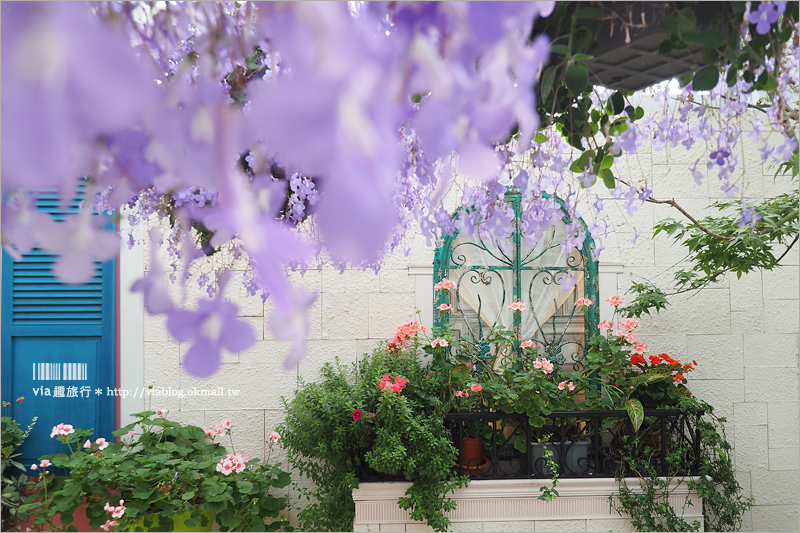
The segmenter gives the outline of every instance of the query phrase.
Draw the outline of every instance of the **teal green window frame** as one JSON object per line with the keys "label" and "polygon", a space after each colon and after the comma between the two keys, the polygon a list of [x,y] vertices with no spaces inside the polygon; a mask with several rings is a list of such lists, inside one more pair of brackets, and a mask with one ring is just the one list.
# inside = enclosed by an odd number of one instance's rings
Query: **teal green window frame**
{"label": "teal green window frame", "polygon": [[[512,301],[523,301],[522,273],[526,271],[545,269],[552,272],[583,271],[583,295],[594,303],[585,310],[582,354],[577,358],[573,358],[573,363],[580,364],[585,357],[585,352],[589,339],[598,333],[599,314],[598,309],[598,267],[593,255],[595,244],[583,220],[579,218],[579,222],[586,235],[580,252],[581,260],[579,265],[554,265],[534,268],[526,265],[522,257],[523,233],[521,220],[522,200],[519,191],[509,190],[504,200],[512,205],[514,213],[511,237],[513,248],[511,257],[505,256],[494,265],[486,265],[490,271],[510,271],[512,276]],[[450,272],[463,266],[454,262],[452,257],[453,245],[459,234],[458,229],[451,235],[446,236],[435,251],[433,285],[450,276]],[[565,361],[561,351],[566,329],[559,336],[555,329],[555,317],[553,317],[553,330],[552,341],[541,348],[545,355],[560,366]],[[437,306],[450,302],[449,296],[443,291],[434,291],[434,327],[442,328],[451,320],[449,315],[437,311]],[[519,332],[520,320],[519,313],[515,313],[513,329],[517,332],[514,349],[517,358],[521,355]],[[481,328],[471,341],[479,346],[483,345],[481,352],[489,350]],[[562,200],[556,197],[563,214],[562,220],[567,227],[572,223],[572,219]],[[479,238],[480,242],[470,242],[475,246],[486,250],[486,244]],[[503,307],[508,304],[506,291],[503,287],[502,302]],[[569,317],[568,324],[573,320],[576,310],[574,306]],[[545,324],[540,324],[538,329],[545,338],[544,330]],[[459,301],[457,290],[453,301]],[[453,216],[457,218],[462,206]],[[481,322],[479,311],[479,328]],[[471,271],[468,265],[466,270]]]}

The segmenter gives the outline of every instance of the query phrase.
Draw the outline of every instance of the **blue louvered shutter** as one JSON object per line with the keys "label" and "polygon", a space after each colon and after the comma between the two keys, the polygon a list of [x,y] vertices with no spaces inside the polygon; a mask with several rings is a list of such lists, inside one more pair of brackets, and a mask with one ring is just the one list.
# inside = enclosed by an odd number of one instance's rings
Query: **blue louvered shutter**
{"label": "blue louvered shutter", "polygon": [[[66,451],[64,445],[50,438],[51,427],[61,422],[95,430],[94,438],[102,436],[110,440],[114,429],[115,401],[113,394],[115,386],[115,260],[95,265],[94,277],[87,284],[71,285],[60,283],[52,274],[52,267],[58,257],[35,249],[18,262],[3,251],[2,276],[2,399],[13,403],[19,396],[24,396],[17,419],[24,427],[34,415],[40,418],[21,450],[20,462],[28,466],[44,454]],[[84,190],[82,185],[74,201],[64,207],[56,193],[42,194],[37,198],[37,208],[61,220],[69,213],[76,212]]]}

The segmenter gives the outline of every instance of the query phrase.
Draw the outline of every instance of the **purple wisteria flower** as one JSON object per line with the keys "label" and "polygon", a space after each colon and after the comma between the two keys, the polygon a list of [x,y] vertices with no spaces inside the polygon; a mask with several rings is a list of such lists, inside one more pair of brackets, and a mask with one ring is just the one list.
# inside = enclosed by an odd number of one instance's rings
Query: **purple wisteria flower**
{"label": "purple wisteria flower", "polygon": [[738,227],[742,228],[749,224],[750,224],[751,230],[755,230],[756,222],[761,219],[761,215],[757,214],[754,208],[748,207],[746,204],[746,200],[742,199],[741,203],[742,209],[741,213],[741,217],[738,223]]}
{"label": "purple wisteria flower", "polygon": [[160,231],[154,228],[150,232],[150,271],[145,277],[136,281],[131,287],[131,292],[142,292],[144,297],[144,304],[149,313],[154,314],[162,314],[170,311],[173,307],[169,294],[169,290],[166,277],[159,254],[159,244],[161,240]]}
{"label": "purple wisteria flower", "polygon": [[562,288],[566,292],[568,292],[574,288],[577,283],[577,279],[571,274],[561,278],[557,282]]}
{"label": "purple wisteria flower", "polygon": [[726,162],[726,158],[730,156],[730,152],[726,150],[720,150],[713,151],[709,156],[710,160],[720,166],[724,166]]}
{"label": "purple wisteria flower", "polygon": [[232,303],[219,298],[211,300],[202,299],[197,302],[197,310],[175,310],[168,313],[167,327],[171,335],[180,342],[193,342],[182,362],[185,369],[194,376],[202,378],[210,376],[217,372],[221,363],[221,350],[225,349],[235,353],[246,349],[252,345],[255,340],[253,330],[247,322],[237,317],[238,306]]}
{"label": "purple wisteria flower", "polygon": [[53,268],[54,274],[65,283],[78,284],[88,282],[95,275],[96,262],[108,261],[119,253],[120,237],[118,233],[101,230],[103,222],[101,217],[90,214],[89,210],[85,209],[77,214],[67,217],[64,222],[58,223],[51,218],[43,222],[39,229],[38,238],[42,248],[51,253],[58,254],[59,258]]}
{"label": "purple wisteria flower", "polygon": [[[779,12],[774,3],[767,1],[763,1],[759,3],[758,10],[749,14],[749,22],[752,24],[756,24],[756,32],[761,35],[765,35],[770,31],[771,27],[779,19]],[[782,10],[785,10],[785,2],[783,2]]]}

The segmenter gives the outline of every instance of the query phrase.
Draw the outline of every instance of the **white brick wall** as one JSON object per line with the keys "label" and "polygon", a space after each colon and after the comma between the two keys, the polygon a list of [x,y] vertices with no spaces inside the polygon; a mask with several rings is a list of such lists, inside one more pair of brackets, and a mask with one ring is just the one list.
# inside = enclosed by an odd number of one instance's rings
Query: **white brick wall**
{"label": "white brick wall", "polygon": [[[800,435],[798,391],[798,355],[800,272],[797,250],[785,257],[785,266],[772,272],[754,272],[737,279],[735,275],[704,291],[671,297],[669,309],[655,316],[643,318],[640,336],[648,342],[652,353],[667,352],[682,360],[698,360],[698,370],[689,376],[689,385],[696,395],[714,404],[719,415],[727,417],[727,435],[733,444],[737,475],[747,494],[756,497],[756,507],[745,517],[743,530],[778,531],[797,530]],[[409,257],[398,251],[389,258],[380,274],[359,271],[311,270],[303,276],[292,274],[293,281],[320,290],[318,302],[312,309],[308,356],[295,371],[285,372],[281,364],[289,346],[274,340],[267,323],[272,306],[256,297],[245,297],[238,282],[243,272],[235,272],[224,295],[241,306],[241,313],[253,324],[258,340],[254,347],[240,354],[226,354],[221,372],[209,382],[191,379],[179,370],[180,355],[185,348],[170,340],[162,317],[144,317],[144,384],[177,388],[224,386],[243,391],[235,398],[169,398],[160,403],[176,415],[196,423],[215,424],[223,414],[247,429],[236,434],[237,446],[253,455],[264,454],[263,438],[281,419],[280,395],[292,396],[298,375],[310,381],[317,377],[320,365],[337,357],[349,363],[370,350],[378,340],[391,338],[397,326],[414,318],[414,307],[431,299],[430,288],[423,289],[408,268],[433,264],[433,252],[417,234]],[[683,265],[684,252],[667,237],[647,238],[653,223],[669,216],[680,220],[680,213],[666,206],[645,205],[632,218],[604,191],[606,211],[612,218],[612,227],[601,264],[621,263],[621,272],[602,275],[601,295],[627,289],[631,280],[650,279],[667,290],[675,268]],[[628,165],[618,164],[619,175],[648,176],[656,198],[673,198],[699,217],[710,214],[706,206],[721,197],[715,176],[707,176],[702,186],[696,186],[687,168],[698,157],[707,157],[706,147],[697,145],[689,155],[682,148],[642,155]],[[761,170],[760,157],[745,136],[741,137],[746,146],[737,180],[747,198],[755,200],[787,190],[787,186]],[[618,523],[588,523],[568,529],[607,530],[621,527]],[[641,235],[635,245],[631,242],[635,226]],[[502,530],[505,524],[495,523],[492,530]],[[202,292],[192,288],[190,296]]]}

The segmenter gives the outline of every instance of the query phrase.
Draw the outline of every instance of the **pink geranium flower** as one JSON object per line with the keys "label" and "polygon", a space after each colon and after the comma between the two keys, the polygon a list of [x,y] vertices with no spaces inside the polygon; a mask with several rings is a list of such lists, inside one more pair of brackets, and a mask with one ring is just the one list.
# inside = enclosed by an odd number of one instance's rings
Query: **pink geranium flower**
{"label": "pink geranium flower", "polygon": [[602,331],[606,331],[611,329],[612,327],[613,329],[613,322],[607,320],[603,320],[598,324],[598,328]]}
{"label": "pink geranium flower", "polygon": [[51,432],[51,438],[52,438],[58,435],[65,436],[75,432],[73,426],[69,424],[59,423],[58,425],[54,426]]}
{"label": "pink geranium flower", "polygon": [[527,340],[520,343],[520,347],[521,349],[534,348],[536,347],[536,343],[531,340]]}
{"label": "pink geranium flower", "polygon": [[445,347],[449,346],[449,342],[444,339],[438,338],[439,339],[434,339],[434,341],[432,341],[431,346],[434,347],[438,346]]}
{"label": "pink geranium flower", "polygon": [[88,438],[83,445],[83,448],[90,449],[91,449],[92,445],[91,441]]}
{"label": "pink geranium flower", "polygon": [[590,299],[586,298],[578,298],[576,301],[576,306],[579,307],[587,307],[592,305],[592,301]]}
{"label": "pink geranium flower", "polygon": [[568,386],[569,391],[573,391],[575,390],[575,386],[573,382],[570,381],[567,386]]}
{"label": "pink geranium flower", "polygon": [[441,312],[450,311],[452,311],[453,310],[452,306],[448,304],[443,304],[445,303],[441,304],[436,308]]}
{"label": "pink geranium flower", "polygon": [[566,381],[563,381],[558,384],[558,389],[563,391],[566,386]]}
{"label": "pink geranium flower", "polygon": [[434,290],[450,290],[455,289],[455,283],[447,278],[443,278],[442,280],[434,285]]}
{"label": "pink geranium flower", "polygon": [[479,384],[472,384],[470,388],[471,391],[476,393],[481,391],[483,387]]}
{"label": "pink geranium flower", "polygon": [[269,438],[269,442],[272,444],[277,443],[281,438],[280,434],[279,433],[275,431],[271,431]]}
{"label": "pink geranium flower", "polygon": [[527,307],[525,303],[520,301],[515,301],[510,304],[508,308],[509,310],[518,311],[523,311],[527,310]]}
{"label": "pink geranium flower", "polygon": [[606,300],[609,304],[615,307],[619,307],[620,305],[624,305],[625,301],[624,297],[620,295],[611,295],[613,296],[609,296]]}
{"label": "pink geranium flower", "polygon": [[120,524],[114,520],[109,519],[106,523],[100,526],[100,528],[106,531],[108,531],[112,528]]}
{"label": "pink geranium flower", "polygon": [[101,437],[101,438],[96,439],[96,443],[98,446],[99,450],[104,450],[107,446],[108,448],[109,444],[106,440],[106,439]]}

